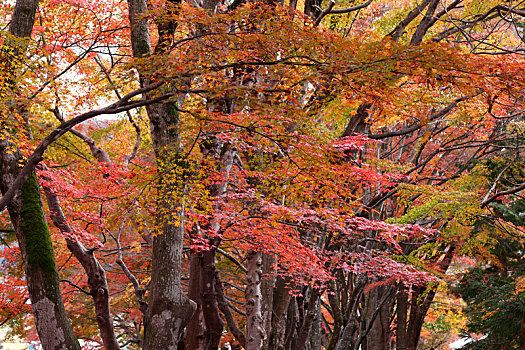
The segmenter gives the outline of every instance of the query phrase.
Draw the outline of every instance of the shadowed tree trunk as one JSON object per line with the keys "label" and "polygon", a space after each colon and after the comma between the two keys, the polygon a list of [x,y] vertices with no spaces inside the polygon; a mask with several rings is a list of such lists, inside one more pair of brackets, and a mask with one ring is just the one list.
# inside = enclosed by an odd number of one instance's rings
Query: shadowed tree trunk
{"label": "shadowed tree trunk", "polygon": [[407,350],[407,322],[408,300],[408,292],[406,288],[402,282],[399,285],[397,297],[397,305],[396,310],[397,314],[396,335],[396,350]]}

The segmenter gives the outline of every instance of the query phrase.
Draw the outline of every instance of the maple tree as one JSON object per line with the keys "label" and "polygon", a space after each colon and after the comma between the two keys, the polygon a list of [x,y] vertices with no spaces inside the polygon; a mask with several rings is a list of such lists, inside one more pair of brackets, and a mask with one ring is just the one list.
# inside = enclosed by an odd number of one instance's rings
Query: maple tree
{"label": "maple tree", "polygon": [[[487,162],[496,161],[508,148],[520,155],[522,80],[521,4],[503,4],[496,1],[361,1],[348,4],[292,1],[284,6],[273,1],[227,3],[130,0],[126,3],[19,0],[1,7],[2,19],[10,29],[2,35],[1,113],[2,207],[9,210],[2,220],[7,234],[4,239],[2,274],[15,288],[2,288],[1,314],[14,330],[36,340],[35,328],[44,349],[80,349],[79,339],[91,340],[82,346],[117,349],[125,345],[150,349],[216,349],[224,344],[252,349],[417,349],[426,315],[453,260],[475,246],[474,222],[525,187],[515,177],[504,187],[499,183],[515,170],[510,165],[500,167],[496,176],[487,176]],[[94,117],[119,113],[123,118],[92,121]]]}

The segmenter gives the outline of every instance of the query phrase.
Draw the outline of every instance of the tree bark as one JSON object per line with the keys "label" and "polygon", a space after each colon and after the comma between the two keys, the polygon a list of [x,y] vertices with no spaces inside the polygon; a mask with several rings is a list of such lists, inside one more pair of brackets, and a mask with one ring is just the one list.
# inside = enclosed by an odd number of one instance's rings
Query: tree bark
{"label": "tree bark", "polygon": [[244,349],[246,341],[244,333],[240,329],[235,321],[230,309],[228,302],[225,297],[223,288],[222,287],[222,282],[217,271],[215,280],[217,293],[217,303],[219,308],[224,315],[227,323],[228,327],[232,333],[235,338]]}
{"label": "tree bark", "polygon": [[[390,312],[389,302],[391,293],[389,286],[379,286],[372,289],[368,294],[368,299],[366,305],[365,315],[364,319],[366,327],[365,333],[360,335],[360,339],[365,337],[367,341],[367,345],[366,349],[384,349],[386,350],[390,348],[389,344],[390,336],[389,332]],[[359,342],[354,347],[355,350],[359,346]]]}
{"label": "tree bark", "polygon": [[[40,190],[34,172],[23,186],[21,191],[8,206],[8,211],[19,242],[19,246],[24,262],[27,283],[37,330],[42,346],[44,350],[80,350],[80,346],[74,334],[64,308],[49,230],[44,215]],[[2,193],[10,185],[9,178],[13,179],[11,173],[6,172],[6,148],[3,140],[0,144],[2,156]],[[16,160],[12,167],[17,167]]]}
{"label": "tree bark", "polygon": [[408,293],[407,289],[402,282],[399,285],[397,297],[397,306],[396,311],[397,315],[396,336],[396,350],[407,350],[407,325],[408,297]]}
{"label": "tree bark", "polygon": [[247,321],[246,330],[246,350],[258,350],[262,348],[266,335],[264,327],[264,322],[262,314],[262,294],[261,290],[262,260],[262,252],[252,251],[248,253],[247,264],[246,306]]}
{"label": "tree bark", "polygon": [[113,319],[111,316],[109,300],[109,291],[105,271],[96,258],[93,250],[86,249],[82,243],[70,235],[72,231],[64,215],[57,195],[53,193],[48,189],[44,188],[45,193],[50,211],[50,215],[53,222],[61,231],[64,235],[68,248],[75,257],[82,265],[88,277],[88,284],[95,308],[96,319],[98,324],[101,336],[106,350],[118,350],[120,349],[113,326]]}
{"label": "tree bark", "polygon": [[[408,344],[407,346],[408,350],[417,350],[417,348],[424,320],[437,291],[437,284],[426,287],[416,286],[412,286],[413,293],[412,291],[411,299],[409,323],[407,329],[407,340]],[[445,248],[445,253],[442,259],[438,263],[436,267],[437,270],[445,273],[449,266],[454,256],[455,248],[455,244],[452,244]],[[421,296],[426,294],[424,300],[420,303]]]}
{"label": "tree bark", "polygon": [[187,350],[201,350],[205,348],[205,332],[206,332],[203,315],[201,291],[202,289],[202,275],[201,262],[198,253],[192,250],[190,258],[190,275],[188,291],[188,297],[197,304],[197,308],[189,322],[186,333],[184,348]]}
{"label": "tree bark", "polygon": [[309,301],[308,299],[308,304],[302,325],[300,329],[296,346],[296,349],[301,350],[307,350],[307,342],[317,310],[317,305],[319,300],[320,292],[318,288],[311,287]]}
{"label": "tree bark", "polygon": [[[264,328],[266,331],[267,335],[269,335],[272,327],[272,314],[274,298],[273,299],[274,293],[273,294],[276,279],[274,275],[272,274],[273,270],[273,265],[276,261],[274,256],[267,253],[263,253],[262,260],[263,265],[262,266],[263,278],[261,282],[262,302],[262,311],[264,323]],[[264,338],[263,349],[269,349],[270,335]]]}
{"label": "tree bark", "polygon": [[[187,173],[187,166],[182,153],[179,116],[175,106],[171,103],[149,105],[146,110],[150,121],[150,129],[159,177],[157,185],[158,197],[156,204],[156,234],[153,238],[151,287],[149,304],[145,319],[144,342],[143,349],[150,350],[164,349],[169,350],[177,349],[181,334],[196,308],[195,303],[189,300],[183,292],[181,280],[181,266],[184,231],[184,221],[185,211],[183,199]],[[146,17],[147,5],[145,0],[128,0],[131,31],[131,42],[134,57],[144,57],[152,54],[150,36]],[[176,23],[164,23],[159,29],[159,42],[155,51],[160,53],[164,51],[176,27]],[[180,3],[179,1],[169,2],[170,10]],[[147,77],[140,72],[141,82],[146,81]]]}
{"label": "tree bark", "polygon": [[188,324],[188,328],[185,347],[189,350],[206,349],[213,350],[218,348],[224,325],[222,320],[219,315],[216,299],[216,291],[215,248],[209,250],[192,253],[190,279],[189,297],[198,305],[197,310]]}
{"label": "tree bark", "polygon": [[[44,350],[54,350],[63,349],[80,350],[80,346],[74,334],[67,316],[63,303],[49,229],[44,214],[41,195],[35,173],[33,171],[20,190],[9,204],[7,208],[16,233],[20,250],[23,258],[27,284],[38,334]],[[14,99],[16,95],[16,72],[19,60],[23,57],[27,43],[31,35],[38,6],[38,0],[17,0],[13,13],[9,30],[12,37],[5,41],[1,52],[2,60],[0,74],[7,78],[7,84],[2,87],[2,95],[11,95]],[[20,170],[19,163],[23,158],[19,151],[15,141],[9,137],[8,133],[29,133],[29,130],[23,130],[23,126],[13,126],[13,130],[7,131],[5,122],[2,122],[2,136],[0,140],[0,185],[2,193],[8,192]],[[2,113],[1,118],[6,121],[6,116]]]}
{"label": "tree bark", "polygon": [[270,348],[272,350],[283,350],[285,346],[285,336],[287,317],[287,313],[291,298],[291,295],[285,287],[286,284],[283,278],[279,277],[277,280],[273,299],[275,300],[273,307],[271,331]]}
{"label": "tree bark", "polygon": [[[94,249],[88,249],[77,239],[71,235],[73,231],[64,214],[58,196],[50,188],[43,186],[50,213],[50,217],[54,225],[62,232],[69,250],[81,264],[85,271],[88,278],[88,285],[90,289],[90,294],[94,302],[96,318],[105,349],[108,350],[119,350],[120,348],[114,329],[110,308],[109,297],[109,289],[106,276],[105,271],[96,258],[94,253]],[[112,162],[106,151],[98,146],[93,139],[81,132],[71,129],[70,132],[85,142],[89,147],[93,157],[99,162],[111,164]],[[63,120],[58,109],[56,107],[54,111],[56,117],[63,123]]]}

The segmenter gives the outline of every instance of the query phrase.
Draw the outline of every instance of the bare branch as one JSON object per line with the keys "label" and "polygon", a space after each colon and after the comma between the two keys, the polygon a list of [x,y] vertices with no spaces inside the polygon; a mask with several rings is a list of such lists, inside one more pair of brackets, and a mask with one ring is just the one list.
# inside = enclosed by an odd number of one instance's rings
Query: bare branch
{"label": "bare branch", "polygon": [[330,14],[345,14],[351,12],[357,11],[361,9],[365,8],[370,5],[373,1],[374,0],[368,0],[368,1],[360,5],[357,5],[349,8],[343,9],[332,9],[327,13]]}
{"label": "bare branch", "polygon": [[123,219],[116,237],[112,232],[108,232],[112,238],[113,238],[117,245],[117,258],[116,262],[119,265],[126,276],[131,282],[134,288],[135,294],[136,295],[140,310],[144,316],[146,312],[148,305],[144,299],[145,293],[145,289],[141,287],[140,283],[127,267],[122,258],[122,250],[120,242],[120,238],[125,225],[126,220],[130,213],[129,210]]}
{"label": "bare branch", "polygon": [[43,160],[43,155],[49,146],[55,141],[75,126],[83,122],[100,115],[109,114],[115,114],[126,111],[130,109],[153,104],[160,102],[174,96],[177,92],[167,93],[151,99],[145,100],[132,100],[132,98],[143,93],[157,89],[165,83],[160,83],[152,84],[136,90],[126,95],[118,101],[103,108],[90,111],[79,115],[63,123],[59,126],[43,139],[30,156],[9,189],[0,199],[0,211],[2,211],[11,201],[34,170],[37,164]]}
{"label": "bare branch", "polygon": [[398,41],[401,37],[406,27],[425,9],[432,0],[423,0],[416,8],[409,12],[407,16],[387,35],[391,37],[393,41]]}
{"label": "bare branch", "polygon": [[230,305],[225,297],[224,290],[222,286],[222,282],[219,275],[218,270],[215,273],[216,294],[216,298],[218,307],[224,315],[228,327],[236,339],[243,348],[246,342],[244,333],[238,327],[232,314],[230,309]]}
{"label": "bare branch", "polygon": [[[394,131],[387,132],[379,134],[375,134],[367,135],[370,139],[374,139],[376,140],[383,139],[396,136],[400,136],[408,134],[417,130],[422,127],[422,122],[418,122],[405,129]],[[470,98],[475,97],[471,95],[472,96],[464,96],[456,99],[446,107],[436,113],[434,113],[430,116],[429,121],[432,121],[444,116],[457,107],[458,104]],[[482,92],[479,92],[477,95]]]}
{"label": "bare branch", "polygon": [[91,296],[91,294],[87,291],[82,288],[74,283],[66,279],[63,279],[59,281],[67,283],[83,293],[89,296]]}

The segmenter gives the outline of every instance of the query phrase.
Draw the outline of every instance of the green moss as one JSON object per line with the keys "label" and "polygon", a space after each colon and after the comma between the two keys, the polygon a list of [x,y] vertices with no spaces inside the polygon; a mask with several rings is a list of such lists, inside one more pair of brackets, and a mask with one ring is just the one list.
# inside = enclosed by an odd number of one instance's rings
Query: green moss
{"label": "green moss", "polygon": [[34,171],[22,188],[22,196],[23,204],[20,212],[21,220],[21,224],[20,229],[25,237],[26,251],[29,267],[33,271],[40,269],[50,287],[56,282],[57,276],[56,266],[50,234],[48,226],[44,216],[39,186]]}

